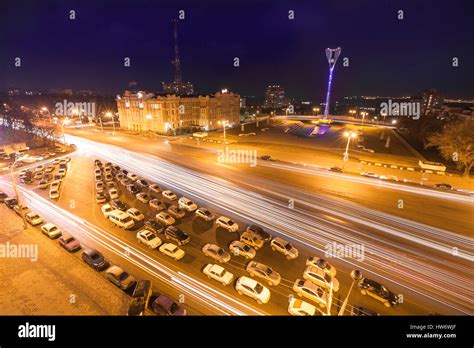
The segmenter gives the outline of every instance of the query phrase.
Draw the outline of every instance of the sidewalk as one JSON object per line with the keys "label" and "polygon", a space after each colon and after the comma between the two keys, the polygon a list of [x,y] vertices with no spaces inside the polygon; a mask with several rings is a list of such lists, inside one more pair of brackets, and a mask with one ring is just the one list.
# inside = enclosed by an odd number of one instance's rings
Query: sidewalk
{"label": "sidewalk", "polygon": [[[59,246],[58,240],[51,240],[42,234],[39,229],[30,226],[23,232],[21,219],[3,204],[0,204],[1,227],[0,234],[0,247],[4,251],[7,245],[11,249],[23,246],[28,247],[30,257],[16,257],[11,253],[0,253],[0,315],[125,315],[128,308],[129,297],[109,282],[100,274],[84,264],[80,257],[81,251],[71,254]],[[37,260],[33,257],[35,248],[37,252]]]}

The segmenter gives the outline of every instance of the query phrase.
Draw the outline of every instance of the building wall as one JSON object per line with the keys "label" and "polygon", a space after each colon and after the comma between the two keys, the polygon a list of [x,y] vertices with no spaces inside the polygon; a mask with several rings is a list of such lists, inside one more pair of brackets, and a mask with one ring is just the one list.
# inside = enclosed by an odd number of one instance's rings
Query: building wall
{"label": "building wall", "polygon": [[205,127],[209,130],[214,130],[220,127],[218,121],[225,120],[231,124],[238,125],[240,121],[239,95],[232,93],[217,93],[213,95],[197,96],[178,96],[174,95],[158,96],[141,92],[135,94],[127,92],[122,96],[116,98],[119,115],[119,118],[121,127],[134,131],[152,131],[160,133],[164,133],[182,128],[197,126]]}

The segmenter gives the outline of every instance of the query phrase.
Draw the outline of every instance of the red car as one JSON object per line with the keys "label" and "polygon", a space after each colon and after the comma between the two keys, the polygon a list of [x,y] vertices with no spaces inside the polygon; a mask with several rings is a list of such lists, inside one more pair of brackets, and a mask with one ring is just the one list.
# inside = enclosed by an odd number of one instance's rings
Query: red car
{"label": "red car", "polygon": [[79,250],[81,246],[78,240],[77,240],[72,236],[68,234],[64,234],[59,238],[59,242],[61,246],[67,250],[67,251],[72,252]]}

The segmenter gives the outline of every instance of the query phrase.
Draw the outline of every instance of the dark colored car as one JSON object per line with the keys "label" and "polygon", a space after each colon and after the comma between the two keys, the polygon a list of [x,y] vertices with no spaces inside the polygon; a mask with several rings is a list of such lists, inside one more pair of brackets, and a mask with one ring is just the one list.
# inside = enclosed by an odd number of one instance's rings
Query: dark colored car
{"label": "dark colored car", "polygon": [[98,168],[102,168],[102,162],[100,160],[96,159],[94,162],[95,166],[100,167]]}
{"label": "dark colored car", "polygon": [[267,155],[266,155],[259,157],[263,160],[266,160],[267,161],[271,159],[271,156]]}
{"label": "dark colored car", "polygon": [[5,192],[1,191],[0,194],[0,202],[4,202],[5,199],[8,199],[8,196]]}
{"label": "dark colored car", "polygon": [[142,179],[138,179],[140,180],[136,180],[136,184],[143,187],[148,187],[149,185],[149,184],[146,180]]}
{"label": "dark colored car", "polygon": [[113,208],[123,211],[125,211],[130,208],[129,207],[126,203],[124,203],[121,201],[117,199],[113,200],[111,202],[112,207],[115,207]]}
{"label": "dark colored car", "polygon": [[82,257],[83,261],[96,270],[100,271],[108,267],[110,265],[109,264],[104,257],[100,252],[94,249],[89,249],[87,250],[86,250],[82,253]]}
{"label": "dark colored car", "polygon": [[68,234],[62,234],[62,235],[59,239],[59,244],[65,249],[70,252],[73,252],[78,250],[82,247],[81,246],[78,240],[77,240],[72,236]]}
{"label": "dark colored car", "polygon": [[188,244],[190,240],[190,236],[183,231],[178,228],[174,226],[170,226],[168,227],[167,227],[164,233],[167,239],[173,240],[174,241],[180,245]]}
{"label": "dark colored car", "polygon": [[148,306],[149,299],[152,293],[152,283],[148,280],[139,280],[137,284],[131,297],[131,301],[129,307],[127,315],[130,316],[139,316],[143,315],[145,310]]}
{"label": "dark colored car", "polygon": [[132,184],[131,185],[127,185],[127,190],[132,194],[136,194],[140,192],[141,192],[142,188],[138,185]]}
{"label": "dark colored car", "polygon": [[30,176],[21,176],[20,178],[20,182],[23,184],[31,184],[32,182],[32,177]]}
{"label": "dark colored car", "polygon": [[343,172],[342,168],[336,167],[333,167],[329,168],[329,171],[338,173],[342,173]]}
{"label": "dark colored car", "polygon": [[151,307],[154,312],[159,315],[172,316],[182,316],[186,315],[186,310],[182,308],[171,299],[164,295],[159,295],[153,302]]}
{"label": "dark colored car", "polygon": [[371,280],[367,278],[362,278],[358,284],[362,295],[368,295],[378,300],[383,303],[387,307],[394,307],[398,305],[398,296],[379,283],[375,281]]}
{"label": "dark colored car", "polygon": [[439,184],[434,185],[438,188],[444,189],[447,190],[451,190],[453,189],[451,185],[443,183]]}
{"label": "dark colored car", "polygon": [[18,201],[14,198],[7,198],[3,200],[5,201],[4,202],[7,207],[11,209],[15,208],[13,207],[17,205],[18,205]]}
{"label": "dark colored car", "polygon": [[254,225],[249,225],[246,229],[246,231],[256,234],[259,237],[266,242],[270,241],[272,237],[269,233],[268,233],[262,228],[258,226]]}
{"label": "dark colored car", "polygon": [[146,229],[156,234],[164,233],[163,232],[165,228],[165,227],[155,220],[147,220],[146,222],[145,220],[144,226]]}

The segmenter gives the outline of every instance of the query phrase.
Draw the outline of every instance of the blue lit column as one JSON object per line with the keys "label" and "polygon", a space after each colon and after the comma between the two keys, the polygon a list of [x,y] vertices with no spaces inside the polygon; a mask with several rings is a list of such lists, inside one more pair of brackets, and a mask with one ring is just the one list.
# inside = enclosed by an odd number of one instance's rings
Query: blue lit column
{"label": "blue lit column", "polygon": [[324,119],[325,121],[328,117],[329,112],[330,96],[332,79],[333,75],[333,71],[336,63],[341,51],[341,47],[339,47],[335,49],[326,48],[326,55],[328,60],[329,66],[329,71],[328,88],[327,92],[325,108],[324,115]]}

